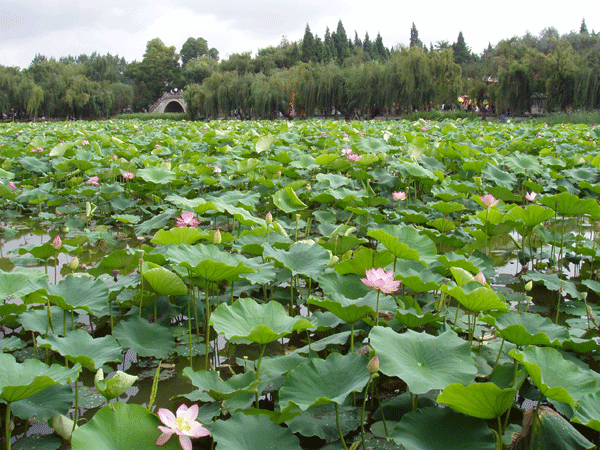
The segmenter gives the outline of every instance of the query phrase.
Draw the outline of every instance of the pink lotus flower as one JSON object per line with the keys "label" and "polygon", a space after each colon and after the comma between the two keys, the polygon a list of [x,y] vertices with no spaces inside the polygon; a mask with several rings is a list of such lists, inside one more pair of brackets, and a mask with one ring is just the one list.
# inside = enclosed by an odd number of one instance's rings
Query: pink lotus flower
{"label": "pink lotus flower", "polygon": [[81,145],[88,145],[89,143],[89,141],[87,140],[82,140]]}
{"label": "pink lotus flower", "polygon": [[17,188],[14,182],[13,181],[9,181],[8,184],[9,188],[13,189],[11,190],[16,190]]}
{"label": "pink lotus flower", "polygon": [[362,136],[366,135],[368,133],[364,132],[360,132],[359,135]]}
{"label": "pink lotus flower", "polygon": [[359,161],[360,159],[360,155],[351,153],[347,155],[347,159],[350,161]]}
{"label": "pink lotus flower", "polygon": [[342,154],[347,155],[351,154],[352,153],[352,149],[348,148],[344,148],[341,150]]}
{"label": "pink lotus flower", "polygon": [[215,166],[213,170],[214,173],[219,174],[223,171],[218,167]]}
{"label": "pink lotus flower", "polygon": [[486,206],[488,207],[492,207],[497,205],[499,201],[500,200],[496,200],[492,194],[487,194],[482,197],[481,198],[482,203]]}
{"label": "pink lotus flower", "polygon": [[377,291],[380,291],[386,294],[390,294],[397,291],[398,287],[402,282],[394,280],[394,276],[393,269],[386,273],[383,268],[379,267],[378,269],[371,269],[366,271],[366,278],[361,278],[361,281],[366,285],[371,287]]}
{"label": "pink lotus flower", "polygon": [[424,125],[421,129],[422,132],[426,132],[427,131],[427,127],[425,126]]}
{"label": "pink lotus flower", "polygon": [[158,415],[161,421],[165,426],[157,426],[162,433],[156,441],[156,445],[162,446],[167,442],[173,434],[177,434],[181,445],[184,450],[192,450],[191,438],[196,438],[210,435],[210,432],[202,426],[202,424],[196,421],[198,414],[198,405],[196,404],[188,408],[183,404],[176,410],[176,416],[169,410],[162,408],[158,409]]}
{"label": "pink lotus flower", "polygon": [[192,212],[182,212],[181,214],[181,218],[176,218],[177,223],[177,227],[184,227],[188,226],[190,227],[197,228],[199,224],[199,220],[194,217],[194,213]]}
{"label": "pink lotus flower", "polygon": [[129,180],[134,178],[134,173],[130,172],[124,172],[122,175],[124,179],[125,179]]}
{"label": "pink lotus flower", "polygon": [[407,197],[407,196],[406,192],[402,191],[397,191],[399,192],[392,192],[392,197],[394,201],[402,201],[406,199]]}
{"label": "pink lotus flower", "polygon": [[53,239],[52,243],[52,247],[56,250],[60,250],[62,246],[62,242],[59,234]]}
{"label": "pink lotus flower", "polygon": [[323,131],[322,133],[321,131],[321,136],[326,136],[327,134],[327,133]]}
{"label": "pink lotus flower", "polygon": [[474,278],[474,280],[485,286],[486,284],[486,279],[483,273],[483,272],[480,271]]}
{"label": "pink lotus flower", "polygon": [[94,177],[90,177],[85,183],[85,185],[88,185],[99,186],[99,177],[97,176],[92,176]]}
{"label": "pink lotus flower", "polygon": [[537,193],[532,191],[532,192],[526,194],[525,197],[527,200],[532,201],[536,198],[537,194]]}

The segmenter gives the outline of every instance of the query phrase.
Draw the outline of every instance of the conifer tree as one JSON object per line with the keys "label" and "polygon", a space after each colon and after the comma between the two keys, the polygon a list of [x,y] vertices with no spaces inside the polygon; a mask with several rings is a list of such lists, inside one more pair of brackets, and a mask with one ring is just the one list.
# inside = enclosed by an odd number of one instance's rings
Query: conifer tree
{"label": "conifer tree", "polygon": [[372,58],[373,56],[373,44],[370,39],[369,36],[368,32],[366,32],[365,37],[363,43],[363,48],[364,52]]}
{"label": "conifer tree", "polygon": [[304,38],[303,38],[301,50],[301,60],[304,62],[315,61],[317,60],[316,53],[315,44],[315,40],[313,35],[308,24],[307,23],[305,30]]}
{"label": "conifer tree", "polygon": [[418,31],[413,21],[410,32],[410,47],[414,47],[418,46],[419,47],[423,47],[423,45],[418,35]]}
{"label": "conifer tree", "polygon": [[454,52],[454,60],[457,64],[461,65],[466,64],[470,62],[472,58],[471,52],[466,43],[462,31],[460,31],[456,43],[452,44],[452,48]]}

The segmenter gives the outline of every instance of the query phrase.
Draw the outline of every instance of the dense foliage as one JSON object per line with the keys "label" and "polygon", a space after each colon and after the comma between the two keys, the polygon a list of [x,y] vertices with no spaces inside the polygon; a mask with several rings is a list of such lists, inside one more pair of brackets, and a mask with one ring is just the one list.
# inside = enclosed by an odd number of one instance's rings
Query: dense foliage
{"label": "dense foliage", "polygon": [[284,38],[280,45],[260,49],[254,57],[250,52],[232,55],[220,62],[217,49],[211,48],[203,37],[189,38],[178,53],[174,46],[168,47],[158,37],[149,41],[142,60],[129,63],[117,56],[96,54],[64,57],[57,61],[38,54],[26,70],[0,66],[0,113],[20,118],[44,116],[48,118],[83,117],[90,118],[107,117],[131,108],[136,112],[148,110],[164,91],[185,89],[191,118],[244,117],[267,118],[290,114],[293,108],[299,116],[330,115],[338,112],[347,117],[365,117],[459,106],[458,95],[467,95],[471,105],[500,113],[509,110],[515,114],[529,113],[534,105],[537,111],[598,108],[600,104],[600,34],[588,31],[584,21],[579,31],[560,36],[554,27],[545,29],[538,36],[528,35],[502,40],[479,55],[473,55],[461,31],[454,43],[443,41],[428,44],[421,42],[414,22],[410,31],[410,45],[385,46],[380,33],[372,40],[367,32],[362,40],[356,33],[350,37],[340,20],[334,31],[327,28],[323,38],[313,34],[308,24],[301,42],[289,42]]}
{"label": "dense foliage", "polygon": [[[0,407],[8,450],[12,432],[20,449],[34,444],[24,434],[30,422],[46,422],[75,449],[130,450],[153,447],[173,433],[191,430],[194,448],[222,450],[404,448],[496,450],[501,448],[592,449],[600,427],[598,317],[600,306],[598,224],[600,220],[600,128],[587,125],[506,124],[476,121],[432,122],[256,121],[183,122],[119,120],[101,122],[0,124],[0,193],[2,254],[0,276]],[[58,449],[62,439],[46,435],[43,449]],[[179,448],[174,435],[162,448]],[[125,364],[124,353],[135,355],[132,367]],[[77,417],[83,404],[88,411],[85,419]],[[177,411],[181,420],[164,410]]]}

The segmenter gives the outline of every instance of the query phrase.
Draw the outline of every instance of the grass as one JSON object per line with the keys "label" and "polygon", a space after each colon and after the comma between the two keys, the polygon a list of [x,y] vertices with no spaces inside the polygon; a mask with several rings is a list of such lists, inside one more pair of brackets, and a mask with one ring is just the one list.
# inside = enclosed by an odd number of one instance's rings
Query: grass
{"label": "grass", "polygon": [[129,113],[127,114],[121,114],[116,116],[115,119],[126,120],[172,120],[177,121],[186,120],[190,119],[187,113]]}
{"label": "grass", "polygon": [[579,111],[567,112],[560,112],[552,113],[534,120],[537,123],[546,123],[549,125],[553,125],[566,123],[573,124],[581,124],[596,125],[600,124],[600,110],[577,110]]}

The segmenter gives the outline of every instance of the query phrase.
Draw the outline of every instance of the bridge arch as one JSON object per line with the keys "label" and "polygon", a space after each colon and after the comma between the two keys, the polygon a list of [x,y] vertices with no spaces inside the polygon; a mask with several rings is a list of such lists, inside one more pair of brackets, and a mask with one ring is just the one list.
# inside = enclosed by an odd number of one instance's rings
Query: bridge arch
{"label": "bridge arch", "polygon": [[167,112],[168,113],[179,113],[186,112],[186,104],[183,98],[183,92],[170,92],[164,94],[149,108],[149,112],[163,113]]}

